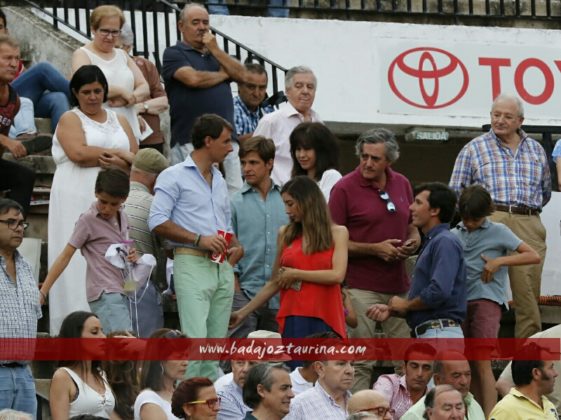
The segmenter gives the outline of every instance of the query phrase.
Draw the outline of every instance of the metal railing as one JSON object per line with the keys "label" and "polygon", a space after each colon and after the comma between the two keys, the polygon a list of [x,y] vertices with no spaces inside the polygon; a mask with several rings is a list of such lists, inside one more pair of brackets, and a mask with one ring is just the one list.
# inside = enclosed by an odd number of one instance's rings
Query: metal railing
{"label": "metal railing", "polygon": [[[74,37],[85,42],[91,38],[90,18],[91,10],[102,4],[112,4],[120,7],[124,12],[126,19],[130,24],[135,35],[135,41],[133,51],[134,55],[141,55],[154,61],[160,71],[162,58],[165,48],[176,43],[181,37],[177,24],[181,10],[176,4],[163,0],[61,0],[57,1],[23,0],[23,2],[35,9],[55,28],[68,33]],[[241,62],[258,62],[265,67],[269,76],[270,95],[276,95],[279,91],[279,81],[283,79],[287,69],[225,34],[215,28],[211,27],[211,31],[215,34],[224,51],[234,56]]]}
{"label": "metal railing", "polygon": [[475,17],[499,19],[505,18],[509,19],[516,18],[544,20],[552,20],[561,17],[561,2],[557,0],[288,0],[273,2],[262,0],[258,1],[250,0],[212,0],[204,2],[207,6],[225,9],[226,5],[234,12],[245,11],[270,14],[272,10],[291,12],[308,11],[325,12],[332,16],[336,13],[353,14],[357,12],[383,14],[464,17]]}

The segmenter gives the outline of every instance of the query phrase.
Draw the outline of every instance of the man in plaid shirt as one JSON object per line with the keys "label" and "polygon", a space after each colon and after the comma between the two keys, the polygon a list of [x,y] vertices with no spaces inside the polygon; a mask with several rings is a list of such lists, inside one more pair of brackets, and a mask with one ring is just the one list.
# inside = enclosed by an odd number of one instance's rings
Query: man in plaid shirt
{"label": "man in plaid shirt", "polygon": [[541,258],[542,264],[510,267],[509,274],[516,315],[515,337],[526,338],[542,329],[538,303],[541,284],[541,275],[546,252],[545,229],[538,215],[551,197],[551,179],[547,156],[542,146],[535,140],[530,138],[521,128],[524,118],[522,103],[517,97],[501,94],[495,99],[491,111],[491,130],[469,142],[460,152],[456,160],[449,186],[459,194],[462,189],[472,184],[483,185],[491,195],[497,210],[489,217],[492,221],[502,223],[509,227],[514,234],[537,251]]}

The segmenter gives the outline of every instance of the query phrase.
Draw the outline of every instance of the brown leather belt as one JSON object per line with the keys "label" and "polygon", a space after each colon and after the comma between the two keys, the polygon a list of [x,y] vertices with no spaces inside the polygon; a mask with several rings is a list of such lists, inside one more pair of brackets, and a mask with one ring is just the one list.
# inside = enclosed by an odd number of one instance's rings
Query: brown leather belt
{"label": "brown leather belt", "polygon": [[495,204],[495,210],[520,215],[538,215],[541,211],[540,209],[532,208],[527,206],[521,205],[511,205]]}
{"label": "brown leather belt", "polygon": [[183,247],[178,247],[174,249],[174,253],[178,255],[189,255],[210,258],[210,251],[203,250],[199,249]]}

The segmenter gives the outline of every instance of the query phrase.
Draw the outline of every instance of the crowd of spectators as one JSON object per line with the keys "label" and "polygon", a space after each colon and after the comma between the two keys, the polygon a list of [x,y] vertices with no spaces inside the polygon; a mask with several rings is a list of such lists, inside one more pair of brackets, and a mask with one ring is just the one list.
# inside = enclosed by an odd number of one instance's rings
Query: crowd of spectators
{"label": "crowd of spectators", "polygon": [[[10,198],[0,198],[0,338],[35,338],[42,305],[49,299],[50,333],[61,338],[191,338],[258,337],[334,339],[378,337],[380,329],[388,338],[453,338],[441,346],[418,342],[408,347],[402,361],[394,361],[395,372],[374,377],[374,360],[252,361],[234,359],[219,368],[218,361],[148,360],[141,364],[131,361],[61,361],[51,380],[49,401],[52,418],[167,419],[411,419],[559,419],[558,356],[535,344],[525,344],[496,384],[490,361],[494,346],[477,348],[485,357],[469,362],[464,354],[464,338],[497,339],[510,281],[516,313],[515,337],[560,337],[559,326],[542,333],[538,303],[546,233],[538,215],[551,197],[551,180],[547,157],[541,145],[523,132],[524,109],[518,97],[500,93],[491,106],[491,130],[467,143],[458,155],[449,185],[433,181],[413,187],[406,177],[391,168],[401,154],[394,132],[380,127],[363,132],[356,141],[357,168],[344,176],[339,171],[338,141],[313,108],[318,81],[311,67],[294,66],[285,77],[286,102],[275,109],[265,103],[268,75],[260,64],[239,62],[220,48],[209,30],[209,14],[203,6],[191,2],[181,11],[178,26],[183,38],[165,50],[162,71],[165,90],[155,66],[144,58],[130,56],[135,37],[120,8],[109,5],[99,6],[89,15],[93,40],[73,53],[70,81],[46,62],[22,69],[17,41],[7,35],[5,14],[0,16],[0,147],[17,159],[50,146],[56,166],[50,197],[47,277],[38,290],[30,266],[17,250],[23,239],[34,177],[30,168],[0,157],[0,187]],[[36,414],[35,386],[27,361],[1,360],[0,365],[0,410],[0,419],[25,419]],[[176,298],[180,331],[164,328],[162,300],[164,290]],[[164,156],[165,142],[158,115],[169,108],[171,117],[170,160]],[[33,116],[49,116],[53,125],[53,138],[33,131]],[[406,260],[415,260],[412,275],[406,271]],[[233,98],[230,82],[237,82],[239,96]]]}

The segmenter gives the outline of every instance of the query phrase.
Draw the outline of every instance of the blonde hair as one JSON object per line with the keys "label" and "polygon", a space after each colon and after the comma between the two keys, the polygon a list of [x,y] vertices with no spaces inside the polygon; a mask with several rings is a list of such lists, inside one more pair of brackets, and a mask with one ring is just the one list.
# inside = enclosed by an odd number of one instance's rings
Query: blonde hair
{"label": "blonde hair", "polygon": [[281,238],[281,244],[286,247],[290,245],[297,237],[302,236],[303,240],[302,248],[304,253],[309,255],[316,252],[324,251],[332,247],[333,243],[332,229],[332,223],[324,196],[316,182],[307,176],[302,175],[294,177],[283,186],[281,193],[289,194],[296,202],[299,208],[301,215],[301,222],[290,222],[286,227]]}
{"label": "blonde hair", "polygon": [[92,12],[90,16],[90,25],[94,30],[98,29],[102,20],[106,18],[118,17],[120,21],[120,29],[125,22],[125,17],[122,11],[119,7],[112,5],[103,5],[95,8]]}

